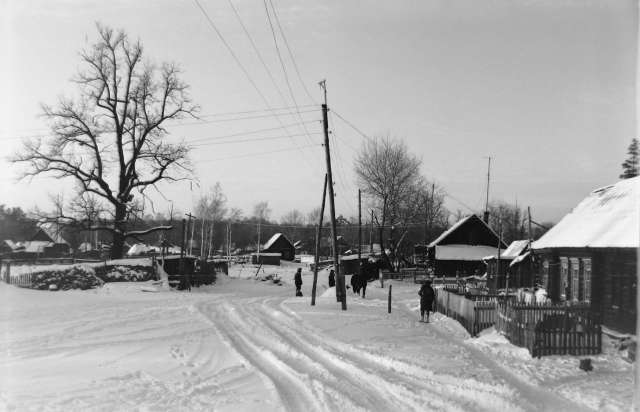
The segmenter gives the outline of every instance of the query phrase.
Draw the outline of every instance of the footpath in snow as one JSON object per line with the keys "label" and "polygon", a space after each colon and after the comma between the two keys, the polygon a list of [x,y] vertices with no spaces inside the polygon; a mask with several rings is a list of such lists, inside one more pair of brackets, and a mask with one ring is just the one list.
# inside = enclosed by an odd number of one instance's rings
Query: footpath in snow
{"label": "footpath in snow", "polygon": [[258,276],[279,273],[281,284],[256,279],[254,266],[234,267],[229,277],[222,275],[216,285],[193,289],[192,293],[172,291],[143,292],[141,283],[113,283],[91,291],[47,292],[28,290],[0,284],[0,371],[0,410],[119,410],[326,411],[330,410],[407,411],[439,410],[452,411],[485,410],[533,411],[628,410],[631,398],[631,365],[610,354],[593,357],[595,370],[589,374],[577,368],[578,357],[532,358],[490,330],[473,339],[454,321],[436,313],[429,325],[418,322],[417,285],[393,282],[393,311],[387,315],[387,290],[371,282],[365,300],[349,292],[348,311],[342,311],[326,281],[326,272],[320,273],[317,306],[310,306],[311,273],[303,270],[303,298],[295,298],[292,279],[295,265],[267,269]]}

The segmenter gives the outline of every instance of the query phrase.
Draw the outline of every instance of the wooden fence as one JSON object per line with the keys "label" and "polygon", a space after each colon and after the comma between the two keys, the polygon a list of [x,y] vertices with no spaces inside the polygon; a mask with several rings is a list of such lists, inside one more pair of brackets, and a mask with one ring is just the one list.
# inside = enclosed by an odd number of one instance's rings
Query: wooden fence
{"label": "wooden fence", "polygon": [[518,346],[527,348],[533,357],[538,357],[550,355],[586,355],[602,353],[602,331],[598,319],[590,310],[589,306],[583,305],[565,305],[531,304],[508,302],[500,302],[497,309],[498,318],[496,324],[496,329],[505,335],[510,342]]}
{"label": "wooden fence", "polygon": [[11,275],[11,262],[7,261],[0,261],[0,280],[8,284],[23,287],[30,287],[32,283],[32,272],[13,275]]}
{"label": "wooden fence", "polygon": [[491,327],[496,323],[497,317],[497,306],[499,301],[507,299],[512,300],[516,296],[481,295],[471,296],[458,293],[458,289],[436,288],[436,311],[441,313],[458,321],[472,336],[476,336],[482,330]]}

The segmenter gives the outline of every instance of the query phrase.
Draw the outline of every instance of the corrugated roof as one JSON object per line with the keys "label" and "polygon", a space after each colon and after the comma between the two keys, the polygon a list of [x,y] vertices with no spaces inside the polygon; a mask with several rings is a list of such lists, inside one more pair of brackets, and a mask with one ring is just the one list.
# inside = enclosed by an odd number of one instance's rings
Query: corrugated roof
{"label": "corrugated roof", "polygon": [[585,247],[602,248],[620,247],[621,248],[638,247],[640,243],[639,207],[640,203],[640,177],[635,177],[593,191],[556,225],[532,245],[533,249],[570,247],[581,248]]}

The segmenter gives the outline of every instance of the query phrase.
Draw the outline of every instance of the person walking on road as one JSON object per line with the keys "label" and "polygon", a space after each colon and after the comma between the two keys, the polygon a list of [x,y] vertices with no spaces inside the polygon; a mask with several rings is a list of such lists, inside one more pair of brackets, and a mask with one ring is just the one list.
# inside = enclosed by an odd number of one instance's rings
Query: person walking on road
{"label": "person walking on road", "polygon": [[334,270],[330,270],[330,272],[328,278],[328,283],[329,287],[335,287],[335,274]]}
{"label": "person walking on road", "polygon": [[420,302],[421,322],[425,322],[425,311],[427,316],[426,320],[427,324],[429,322],[429,318],[430,312],[433,308],[435,297],[435,292],[431,285],[431,281],[427,280],[422,286],[419,292],[420,298]]}
{"label": "person walking on road", "polygon": [[302,285],[301,268],[298,268],[294,276],[294,281],[296,289],[296,296],[302,296],[301,287]]}

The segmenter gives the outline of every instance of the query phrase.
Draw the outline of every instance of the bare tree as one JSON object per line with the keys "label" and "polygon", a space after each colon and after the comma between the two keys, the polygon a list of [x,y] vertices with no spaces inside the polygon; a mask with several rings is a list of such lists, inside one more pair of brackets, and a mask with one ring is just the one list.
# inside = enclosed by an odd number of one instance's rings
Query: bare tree
{"label": "bare tree", "polygon": [[253,217],[256,219],[260,222],[267,222],[269,219],[271,213],[271,209],[270,209],[267,201],[263,201],[254,205],[253,213]]}
{"label": "bare tree", "polygon": [[521,209],[516,205],[510,204],[506,202],[498,202],[489,204],[489,211],[490,215],[489,224],[496,233],[501,234],[503,239],[507,244],[515,240],[520,240],[525,238],[525,223]]}
{"label": "bare tree", "polygon": [[134,210],[134,197],[144,198],[146,190],[163,181],[173,181],[186,178],[190,173],[187,147],[183,144],[169,144],[163,139],[167,134],[166,123],[195,113],[197,107],[193,105],[187,92],[188,86],[179,79],[180,69],[173,63],[164,63],[159,66],[143,63],[143,47],[139,41],[132,42],[125,33],[97,24],[98,40],[92,47],[79,53],[84,67],[74,79],[79,88],[79,98],[61,98],[56,106],[43,105],[43,116],[49,121],[52,135],[47,138],[25,143],[23,150],[14,156],[13,161],[27,165],[29,170],[23,176],[31,176],[48,173],[58,178],[72,178],[79,185],[81,193],[92,194],[109,207],[110,223],[92,228],[110,231],[113,235],[112,258],[122,257],[124,239],[168,228],[156,227],[142,231],[128,231],[128,224]]}
{"label": "bare tree", "polygon": [[375,212],[374,216],[378,231],[378,236],[383,256],[389,266],[391,262],[385,251],[384,229],[388,224],[391,228],[391,237],[397,222],[396,219],[400,219],[407,208],[409,198],[413,196],[420,177],[420,169],[421,161],[415,156],[410,154],[406,146],[402,141],[384,137],[367,141],[355,161],[355,170],[359,185],[363,188],[364,193],[369,196],[371,205]]}
{"label": "bare tree", "polygon": [[201,258],[210,256],[212,252],[214,244],[214,231],[215,223],[224,220],[227,213],[227,209],[226,205],[227,199],[223,192],[222,187],[218,181],[211,189],[210,187],[209,193],[200,198],[197,205],[196,212],[201,221]]}
{"label": "bare tree", "polygon": [[297,209],[293,209],[282,216],[281,221],[282,225],[291,225],[300,226],[304,224],[304,217],[302,213]]}

